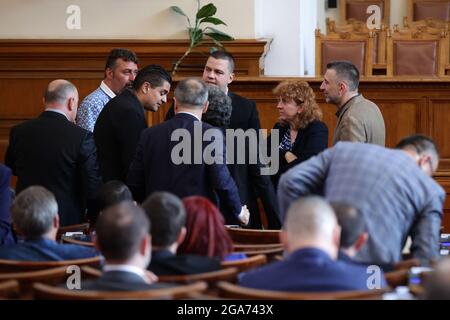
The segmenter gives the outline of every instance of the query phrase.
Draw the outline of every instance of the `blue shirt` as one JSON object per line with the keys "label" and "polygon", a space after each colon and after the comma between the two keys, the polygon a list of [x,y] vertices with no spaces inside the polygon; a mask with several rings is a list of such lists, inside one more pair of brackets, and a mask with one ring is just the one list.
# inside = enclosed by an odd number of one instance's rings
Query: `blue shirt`
{"label": "blue shirt", "polygon": [[95,124],[100,113],[105,105],[115,96],[113,92],[103,82],[97,89],[87,96],[85,98],[81,103],[79,107],[77,112],[76,123],[81,127],[93,133]]}

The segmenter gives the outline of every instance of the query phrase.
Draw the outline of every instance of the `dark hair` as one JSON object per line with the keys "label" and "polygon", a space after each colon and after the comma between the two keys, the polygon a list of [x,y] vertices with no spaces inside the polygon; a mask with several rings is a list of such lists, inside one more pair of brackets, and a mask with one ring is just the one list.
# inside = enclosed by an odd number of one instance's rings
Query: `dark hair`
{"label": "dark hair", "polygon": [[439,159],[439,152],[437,147],[433,140],[429,137],[421,134],[416,134],[405,137],[396,145],[395,149],[402,149],[413,148],[419,155],[425,152],[428,152]]}
{"label": "dark hair", "polygon": [[147,217],[151,220],[152,224],[151,235],[152,233],[152,243],[154,246],[167,247],[173,244],[177,239],[181,231],[185,224],[186,218],[185,210],[181,201],[177,196],[167,192],[155,192],[146,199],[142,205],[146,213]]}
{"label": "dark hair", "polygon": [[128,187],[121,181],[117,180],[112,180],[103,184],[100,189],[97,196],[98,208],[99,211],[106,209],[108,207],[127,200],[132,201],[133,199],[132,194]]}
{"label": "dark hair", "polygon": [[138,59],[135,53],[132,51],[125,49],[119,48],[115,48],[110,51],[106,61],[105,70],[109,68],[114,70],[116,63],[117,59],[121,59],[127,62],[133,62],[138,65]]}
{"label": "dark hair", "polygon": [[202,121],[210,124],[213,126],[221,128],[225,128],[229,127],[231,114],[232,110],[232,102],[230,97],[216,86],[208,86],[208,97],[209,105],[206,113],[202,114]]}
{"label": "dark hair", "polygon": [[186,224],[187,232],[185,239],[178,249],[178,253],[191,254],[196,254],[211,257],[218,257],[222,259],[226,255],[232,252],[232,241],[224,225],[224,219],[222,215],[215,205],[206,198],[198,196],[191,196],[183,199],[183,203],[186,210],[187,220]]}
{"label": "dark hair", "polygon": [[331,202],[330,204],[335,212],[337,219],[339,226],[340,224],[341,230],[340,247],[345,249],[349,248],[355,244],[358,239],[360,235],[366,231],[364,218],[359,212],[356,208],[346,203],[336,202]]}
{"label": "dark hair", "polygon": [[121,261],[129,259],[139,251],[140,244],[145,236],[149,233],[150,227],[150,222],[141,207],[130,201],[125,201],[107,208],[99,217],[96,226],[96,232],[97,242],[101,252],[107,260],[117,260]]}
{"label": "dark hair", "polygon": [[213,57],[214,59],[227,60],[228,62],[228,68],[230,73],[234,72],[235,64],[235,60],[233,56],[228,52],[223,50],[216,50],[210,54],[210,57]]}
{"label": "dark hair", "polygon": [[44,93],[44,99],[45,103],[64,103],[69,96],[73,93],[77,91],[76,87],[70,82],[66,80],[64,80],[59,83],[59,84],[55,86],[50,88],[50,83],[47,87],[45,92]]}
{"label": "dark hair", "polygon": [[161,86],[166,81],[170,84],[172,83],[172,79],[169,73],[161,66],[152,64],[147,66],[140,70],[136,76],[135,80],[133,82],[133,89],[137,90],[142,87],[142,85],[146,82],[150,83],[151,87],[154,88]]}
{"label": "dark hair", "polygon": [[349,86],[349,91],[354,91],[358,89],[359,85],[360,72],[354,64],[348,61],[333,61],[328,63],[326,67],[327,69],[331,69],[335,70],[338,81],[347,81]]}

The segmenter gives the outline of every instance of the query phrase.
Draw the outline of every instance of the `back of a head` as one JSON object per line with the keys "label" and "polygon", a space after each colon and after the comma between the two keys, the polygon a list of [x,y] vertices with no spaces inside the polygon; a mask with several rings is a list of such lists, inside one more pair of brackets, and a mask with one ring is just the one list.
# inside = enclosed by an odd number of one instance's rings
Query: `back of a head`
{"label": "back of a head", "polygon": [[220,60],[226,60],[228,63],[228,68],[230,73],[232,73],[234,72],[235,64],[235,60],[233,56],[228,52],[223,50],[216,50],[210,54],[210,57]]}
{"label": "back of a head", "polygon": [[127,49],[119,48],[115,48],[110,51],[106,61],[105,70],[109,68],[110,69],[114,69],[117,59],[121,59],[126,62],[134,62],[137,66],[138,62],[138,59],[136,55],[133,51]]}
{"label": "back of a head", "polygon": [[99,216],[96,227],[96,237],[99,248],[106,260],[121,261],[125,261],[131,258],[139,252],[141,242],[148,233],[150,227],[150,223],[141,207],[130,201],[125,201],[108,208]]}
{"label": "back of a head", "polygon": [[71,82],[62,79],[58,79],[53,81],[49,83],[44,94],[44,100],[45,104],[64,104],[67,99],[73,96],[79,96],[76,88]]}
{"label": "back of a head", "polygon": [[128,187],[122,182],[118,180],[111,180],[102,185],[98,193],[97,199],[99,211],[103,210],[108,207],[114,205],[123,201],[132,201],[133,199],[132,194]]}
{"label": "back of a head", "polygon": [[408,136],[404,138],[397,144],[395,148],[400,149],[406,150],[408,149],[415,152],[419,155],[421,155],[425,153],[429,154],[432,158],[434,162],[439,160],[439,152],[437,147],[433,140],[429,137],[421,134],[416,134],[414,135]]}
{"label": "back of a head", "polygon": [[161,66],[152,64],[145,67],[139,71],[135,78],[133,82],[133,86],[134,90],[138,90],[146,82],[150,83],[151,87],[154,88],[162,86],[165,82],[172,83],[172,78],[168,72]]}
{"label": "back of a head", "polygon": [[349,87],[349,91],[355,91],[358,89],[359,85],[360,72],[355,65],[348,61],[333,61],[328,63],[326,67],[327,69],[331,69],[336,72],[336,76],[339,82],[343,81],[347,82]]}
{"label": "back of a head", "polygon": [[366,231],[364,218],[363,217],[356,208],[346,203],[335,202],[330,204],[334,210],[338,223],[341,227],[341,231],[340,244],[341,248],[347,249],[354,245],[357,241],[361,234],[362,234]]}
{"label": "back of a head", "polygon": [[206,122],[214,126],[221,128],[225,128],[229,127],[232,109],[232,105],[231,98],[224,92],[216,86],[208,86],[208,99],[209,103],[208,107],[207,112],[202,115],[202,121]]}
{"label": "back of a head", "polygon": [[208,88],[204,82],[200,79],[196,78],[188,78],[179,82],[175,90],[174,94],[177,104],[182,107],[189,109],[202,109],[204,105],[208,99]]}
{"label": "back of a head", "polygon": [[224,218],[218,209],[211,201],[206,198],[198,196],[191,196],[183,199],[183,203],[185,207],[187,216],[186,229],[187,227],[187,234],[185,239],[178,249],[178,253],[195,254],[212,257],[218,257],[222,258],[232,251],[232,241],[224,225]]}
{"label": "back of a head", "polygon": [[32,186],[23,190],[15,199],[11,209],[13,222],[16,227],[24,236],[28,240],[40,238],[52,228],[54,219],[58,214],[58,207],[54,194],[43,187],[39,186]]}
{"label": "back of a head", "polygon": [[181,230],[185,226],[186,218],[186,213],[182,201],[176,196],[167,192],[157,192],[152,194],[143,202],[142,206],[151,222],[152,226],[151,232],[152,236],[152,245],[154,246],[166,248],[176,242]]}
{"label": "back of a head", "polygon": [[308,196],[295,201],[288,209],[283,228],[287,233],[289,243],[294,244],[298,241],[331,241],[333,235],[333,231],[337,223],[336,217],[332,208],[323,198],[315,196]]}

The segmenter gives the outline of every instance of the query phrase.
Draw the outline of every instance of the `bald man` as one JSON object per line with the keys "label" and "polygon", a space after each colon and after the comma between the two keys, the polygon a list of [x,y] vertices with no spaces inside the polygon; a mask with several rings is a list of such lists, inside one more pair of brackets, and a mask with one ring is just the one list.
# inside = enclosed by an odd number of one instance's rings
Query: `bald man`
{"label": "bald man", "polygon": [[32,185],[41,185],[54,193],[58,203],[61,226],[76,224],[83,222],[87,208],[93,208],[97,190],[101,184],[97,162],[95,145],[92,134],[88,131],[75,125],[79,97],[76,87],[67,80],[58,79],[50,82],[44,94],[45,111],[36,118],[17,125],[11,129],[9,144],[5,158],[5,164],[11,168],[14,174],[18,177],[16,189],[17,193]]}

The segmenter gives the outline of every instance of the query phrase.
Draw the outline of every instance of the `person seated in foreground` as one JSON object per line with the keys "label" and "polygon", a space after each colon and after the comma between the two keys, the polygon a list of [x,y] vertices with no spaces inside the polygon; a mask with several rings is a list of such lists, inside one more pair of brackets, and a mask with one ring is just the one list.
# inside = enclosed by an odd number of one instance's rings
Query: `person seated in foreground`
{"label": "person seated in foreground", "polygon": [[186,213],[182,201],[176,196],[167,192],[156,192],[149,196],[142,205],[151,222],[152,246],[152,260],[148,269],[158,275],[183,275],[201,273],[215,271],[221,268],[219,259],[212,258],[198,255],[186,254],[176,254],[178,248],[185,238],[186,234]]}
{"label": "person seated in foreground", "polygon": [[0,247],[0,259],[18,260],[27,261],[54,261],[78,259],[93,257],[98,255],[97,251],[93,248],[70,244],[60,244],[56,242],[56,237],[59,225],[58,205],[54,195],[42,186],[31,186],[22,191],[16,198],[13,203],[11,210],[13,223],[16,229],[23,237],[24,241],[13,245]]}
{"label": "person seated in foreground", "polygon": [[283,229],[279,238],[286,248],[287,254],[283,260],[243,274],[239,280],[239,285],[259,289],[304,292],[322,292],[377,289],[385,286],[384,278],[381,273],[374,275],[368,272],[367,268],[355,264],[337,260],[339,247],[340,231],[336,217],[330,205],[320,197],[305,197],[294,202],[288,210]]}
{"label": "person seated in foreground", "polygon": [[428,277],[424,279],[424,292],[421,298],[427,300],[450,300],[450,258],[448,256],[442,260],[438,262],[433,273]]}
{"label": "person seated in foreground", "polygon": [[97,233],[95,244],[103,255],[105,259],[102,276],[95,280],[91,281],[84,281],[81,286],[83,290],[114,291],[129,291],[146,290],[166,287],[169,285],[163,284],[155,284],[157,277],[146,270],[151,258],[151,237],[148,231],[150,230],[150,223],[142,208],[131,201],[124,201],[105,210],[99,217],[97,225]]}
{"label": "person seated in foreground", "polygon": [[232,240],[224,225],[224,218],[215,205],[206,198],[199,196],[191,196],[182,199],[186,212],[187,219],[186,226],[187,231],[185,239],[178,248],[178,253],[187,254],[194,254],[216,258],[226,261],[242,259],[247,258],[245,254],[241,252],[232,253],[233,249],[233,245]]}

